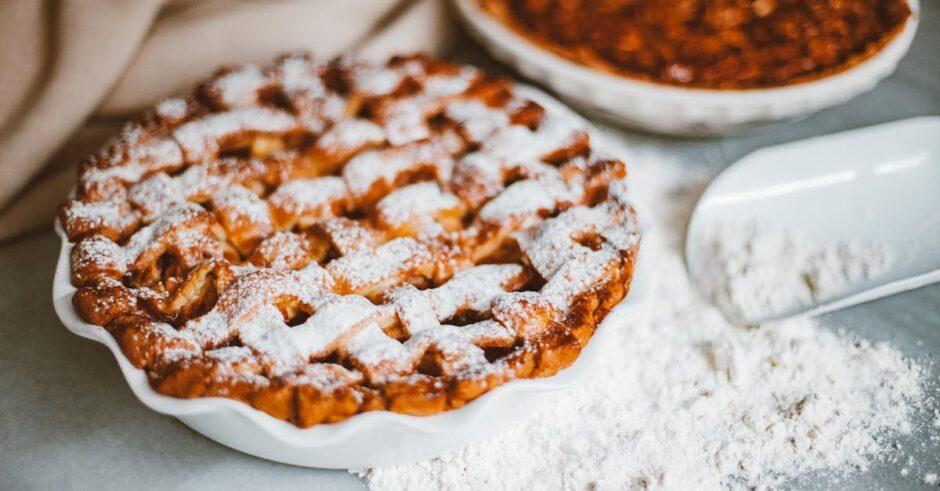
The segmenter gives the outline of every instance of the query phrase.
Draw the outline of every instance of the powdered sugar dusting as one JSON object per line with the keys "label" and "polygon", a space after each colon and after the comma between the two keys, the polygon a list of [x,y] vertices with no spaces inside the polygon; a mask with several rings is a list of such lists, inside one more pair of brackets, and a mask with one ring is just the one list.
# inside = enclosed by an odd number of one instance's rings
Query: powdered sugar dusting
{"label": "powdered sugar dusting", "polygon": [[[506,295],[540,281],[518,255],[513,232],[524,226],[540,230],[548,216],[590,201],[584,188],[590,167],[566,163],[591,154],[577,117],[518,100],[504,82],[484,77],[480,72],[417,56],[395,58],[382,68],[327,62],[294,54],[265,67],[249,66],[224,69],[186,98],[169,100],[126,130],[113,146],[83,163],[82,188],[62,212],[70,238],[93,237],[75,247],[73,281],[88,301],[104,305],[119,291],[134,310],[111,304],[95,311],[133,323],[126,314],[170,322],[159,327],[125,326],[143,355],[127,352],[153,378],[155,386],[183,397],[199,397],[198,388],[159,383],[186,371],[213,379],[212,394],[234,397],[259,406],[272,394],[251,392],[271,388],[281,397],[301,397],[284,389],[301,384],[325,393],[349,385],[363,385],[335,397],[363,404],[313,418],[347,417],[376,403],[394,404],[393,382],[417,395],[426,389],[436,404],[455,407],[474,398],[474,390],[454,389],[453,382],[479,378],[480,391],[516,376],[533,376],[535,368],[500,361],[511,353],[549,351],[556,339],[530,344],[539,327],[554,323],[550,297],[564,303],[597,284],[599,271],[569,271],[548,280],[546,296],[536,292]],[[471,149],[485,166],[467,166],[469,187],[454,175],[455,160]],[[156,350],[180,363],[158,369],[152,364]],[[616,176],[590,176],[599,196]],[[473,200],[462,189],[491,186]],[[601,256],[621,259],[607,244]],[[524,263],[476,265],[496,261]]]}
{"label": "powdered sugar dusting", "polygon": [[409,335],[413,335],[424,330],[437,328],[440,324],[429,297],[428,292],[419,290],[411,285],[404,285],[389,292],[386,296],[386,302],[394,306],[403,328]]}
{"label": "powdered sugar dusting", "polygon": [[555,271],[541,291],[543,295],[552,305],[561,310],[567,309],[577,295],[599,284],[619,261],[619,255],[611,249],[602,247],[599,251],[584,250],[569,256],[567,261],[560,268]]}
{"label": "powdered sugar dusting", "polygon": [[325,217],[332,216],[332,204],[347,195],[346,185],[340,177],[328,176],[314,179],[290,181],[277,189],[269,198],[270,204],[288,215],[309,215],[317,217]]}
{"label": "powdered sugar dusting", "polygon": [[574,240],[574,235],[595,232],[597,228],[613,223],[613,219],[600,208],[591,208],[579,206],[567,210],[556,217],[545,221],[542,226],[525,231],[519,234],[517,239],[530,264],[545,278],[550,278],[561,265],[572,255],[588,253],[589,249]]}
{"label": "powdered sugar dusting", "polygon": [[65,217],[67,221],[84,222],[96,227],[103,227],[111,225],[122,227],[129,223],[133,222],[135,218],[119,200],[110,199],[106,200],[93,202],[87,202],[73,201],[64,211]]}
{"label": "powdered sugar dusting", "polygon": [[166,174],[161,172],[154,175],[147,179],[136,184],[130,188],[129,201],[144,212],[146,219],[162,213],[174,206],[181,204],[187,200],[181,188],[177,185],[177,181]]}
{"label": "powdered sugar dusting", "polygon": [[187,199],[197,201],[208,200],[224,188],[237,184],[254,176],[261,175],[265,170],[264,164],[257,159],[242,160],[229,158],[223,158],[192,165],[181,174],[173,178],[177,182],[173,185],[186,195]]}
{"label": "powdered sugar dusting", "polygon": [[353,370],[349,370],[342,366],[334,364],[324,363],[320,364],[308,365],[304,367],[297,373],[293,374],[288,378],[291,382],[316,388],[319,392],[327,394],[346,386],[361,383],[364,378],[360,372]]}
{"label": "powdered sugar dusting", "polygon": [[326,89],[317,71],[318,67],[305,58],[296,56],[291,56],[282,61],[278,66],[283,90],[289,94],[301,92],[308,97],[322,97],[326,95]]}
{"label": "powdered sugar dusting", "polygon": [[415,222],[425,218],[433,222],[433,217],[436,213],[446,210],[458,208],[460,204],[459,200],[451,194],[442,192],[438,184],[431,182],[422,182],[399,189],[386,196],[376,206],[377,215],[380,221],[392,228],[400,226],[410,221]]}
{"label": "powdered sugar dusting", "polygon": [[339,122],[326,132],[318,139],[316,144],[318,148],[334,152],[346,153],[354,151],[365,146],[381,143],[385,138],[385,133],[382,127],[366,120],[356,119],[347,119]]}
{"label": "powdered sugar dusting", "polygon": [[783,314],[835,298],[856,283],[874,278],[886,271],[894,261],[893,252],[879,245],[854,242],[815,240],[797,231],[777,229],[754,222],[740,224],[725,223],[709,227],[707,236],[702,238],[703,249],[700,253],[699,270],[693,272],[704,292],[735,320],[743,320]]}
{"label": "powdered sugar dusting", "polygon": [[156,107],[155,110],[158,115],[164,118],[172,120],[178,120],[186,116],[187,110],[187,105],[185,99],[179,97],[162,100]]}
{"label": "powdered sugar dusting", "polygon": [[386,243],[373,250],[358,251],[351,254],[337,259],[327,265],[327,269],[338,281],[342,281],[350,290],[358,290],[368,285],[377,283],[393,277],[401,272],[406,270],[414,263],[431,260],[432,256],[426,245],[410,238],[399,238]]}
{"label": "powdered sugar dusting", "polygon": [[119,137],[110,145],[107,155],[108,166],[87,168],[82,174],[82,179],[89,188],[96,184],[103,184],[110,181],[129,182],[137,182],[151,172],[162,169],[168,169],[177,167],[183,163],[183,155],[180,147],[177,142],[169,138],[151,135],[139,126],[131,125],[123,129]]}
{"label": "powdered sugar dusting", "polygon": [[350,191],[356,196],[362,196],[368,193],[376,183],[392,183],[397,175],[424,166],[438,166],[445,165],[452,160],[449,154],[438,142],[428,142],[409,145],[380,151],[376,150],[364,152],[353,159],[343,168],[342,175]]}
{"label": "powdered sugar dusting", "polygon": [[90,267],[103,268],[112,268],[123,273],[127,266],[128,261],[123,251],[120,246],[109,239],[99,235],[95,235],[79,242],[72,251],[71,257],[74,269],[78,272]]}
{"label": "powdered sugar dusting", "polygon": [[354,71],[354,88],[358,92],[374,96],[379,96],[388,94],[394,91],[402,81],[402,74],[398,72],[379,67],[367,66],[358,66]]}
{"label": "powdered sugar dusting", "polygon": [[411,371],[414,364],[414,354],[401,343],[387,336],[376,323],[370,323],[342,344],[342,349],[346,352],[365,368],[370,379],[381,382],[393,375],[407,373]]}
{"label": "powdered sugar dusting", "polygon": [[554,210],[557,202],[552,193],[538,180],[529,179],[512,184],[483,207],[478,216],[483,221],[501,225],[513,223],[520,227],[525,227],[539,222],[539,213]]}
{"label": "powdered sugar dusting", "polygon": [[518,283],[522,277],[523,271],[521,266],[514,264],[499,265],[480,265],[458,273],[448,282],[441,286],[428,292],[433,307],[439,319],[444,319],[454,316],[459,310],[466,309],[480,311],[486,310],[494,297],[505,292],[512,283]]}
{"label": "powdered sugar dusting", "polygon": [[923,369],[887,344],[862,341],[821,328],[816,320],[800,319],[747,328],[733,326],[698,296],[685,271],[681,250],[683,226],[702,182],[694,174],[654,153],[646,155],[632,176],[634,188],[644,192],[657,220],[647,221],[641,260],[649,270],[648,315],[636,317],[619,331],[610,356],[580,386],[557,397],[528,422],[504,434],[430,461],[361,472],[372,489],[488,489],[494,486],[507,489],[747,489],[784,486],[788,478],[819,470],[846,472],[867,467],[877,453],[885,452],[894,435],[911,430],[911,416],[922,396]]}
{"label": "powdered sugar dusting", "polygon": [[258,91],[269,82],[259,66],[253,65],[247,65],[215,79],[211,85],[211,89],[217,93],[220,101],[226,108],[239,108],[252,106],[258,104]]}
{"label": "powdered sugar dusting", "polygon": [[377,310],[367,299],[355,295],[345,296],[332,295],[317,301],[316,312],[302,324],[292,327],[287,326],[282,320],[269,328],[258,329],[257,325],[253,326],[250,331],[242,332],[241,339],[249,346],[257,350],[275,362],[275,373],[287,371],[308,363],[311,358],[328,354],[343,337],[353,336],[376,316]]}
{"label": "powdered sugar dusting", "polygon": [[509,125],[509,117],[505,111],[491,108],[481,102],[473,100],[460,100],[449,103],[445,109],[445,114],[450,118],[463,126],[468,137],[475,142],[482,142],[487,137],[493,134],[498,130]]}
{"label": "powdered sugar dusting", "polygon": [[[252,320],[257,321],[258,311],[271,313],[266,308],[273,304],[274,300],[280,297],[292,297],[303,303],[310,304],[314,303],[317,297],[329,292],[331,280],[322,269],[314,265],[300,271],[261,270],[241,276],[228,288],[223,292],[213,309],[205,315],[187,322],[182,329],[189,332],[203,345],[217,345],[224,342],[243,328],[250,328]],[[273,315],[267,315],[268,320],[274,319]],[[273,321],[263,323],[270,326]]]}
{"label": "powdered sugar dusting", "polygon": [[366,250],[374,248],[376,244],[376,238],[372,232],[355,221],[340,217],[321,221],[317,225],[328,237],[331,243],[341,255],[346,255],[358,251]]}
{"label": "powdered sugar dusting", "polygon": [[297,123],[294,117],[282,111],[267,108],[251,107],[220,113],[211,114],[200,119],[186,123],[174,130],[173,136],[182,148],[188,161],[196,162],[213,157],[218,150],[218,140],[228,135],[246,131],[273,133],[286,132],[296,128]]}
{"label": "powdered sugar dusting", "polygon": [[196,219],[201,215],[206,213],[200,206],[187,202],[170,209],[159,216],[157,220],[134,233],[130,238],[124,248],[125,253],[129,261],[133,262],[146,250],[151,248],[169,232],[192,220]]}
{"label": "powdered sugar dusting", "polygon": [[291,232],[278,231],[266,238],[258,245],[253,254],[252,261],[259,262],[256,257],[262,258],[259,265],[274,269],[294,269],[299,264],[304,264],[307,260],[306,239],[302,235]]}
{"label": "powdered sugar dusting", "polygon": [[269,212],[267,203],[261,199],[256,194],[241,186],[235,186],[218,193],[213,199],[213,203],[217,210],[220,210],[230,216],[232,220],[247,222],[257,227],[271,224],[271,217]]}

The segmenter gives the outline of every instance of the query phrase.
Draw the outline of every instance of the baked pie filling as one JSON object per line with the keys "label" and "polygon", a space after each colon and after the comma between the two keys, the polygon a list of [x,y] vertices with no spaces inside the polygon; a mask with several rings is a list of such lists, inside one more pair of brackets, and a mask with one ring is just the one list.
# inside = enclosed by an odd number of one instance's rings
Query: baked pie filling
{"label": "baked pie filling", "polygon": [[60,207],[60,222],[70,241],[74,307],[83,319],[110,331],[132,364],[144,370],[156,392],[180,398],[232,397],[300,427],[340,421],[363,411],[386,410],[422,416],[457,408],[510,379],[550,376],[573,362],[611,308],[627,295],[639,242],[635,214],[626,194],[624,163],[593,151],[588,133],[579,121],[518,94],[512,84],[468,68],[417,55],[396,57],[381,65],[288,54],[268,66],[226,67],[186,96],[164,101],[128,125],[107,148],[82,160],[75,196]]}
{"label": "baked pie filling", "polygon": [[819,79],[855,66],[878,52],[903,29],[911,13],[907,0],[506,0],[476,0],[492,15],[539,46],[561,56],[594,69],[663,84],[710,89],[751,89],[782,86]]}

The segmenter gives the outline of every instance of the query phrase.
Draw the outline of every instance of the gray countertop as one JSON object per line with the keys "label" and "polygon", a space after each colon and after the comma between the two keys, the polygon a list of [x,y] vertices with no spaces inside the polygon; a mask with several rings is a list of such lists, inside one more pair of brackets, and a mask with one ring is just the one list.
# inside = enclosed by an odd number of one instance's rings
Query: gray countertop
{"label": "gray countertop", "polygon": [[[239,453],[204,438],[172,418],[152,412],[134,398],[106,347],[72,335],[58,321],[51,306],[51,284],[59,241],[50,231],[0,246],[0,484],[0,489],[54,488],[225,489],[252,487],[358,489],[364,486],[358,478],[343,471],[314,470],[273,463]],[[912,49],[895,74],[873,91],[846,104],[798,121],[778,123],[725,139],[695,140],[643,137],[694,165],[725,166],[757,147],[909,117],[940,114],[940,33],[933,27],[940,24],[940,1],[925,0],[920,29]],[[889,341],[910,356],[928,361],[940,356],[940,284],[826,315],[826,323],[834,328],[844,328],[868,339]],[[808,476],[794,483],[796,487],[877,488],[911,488],[918,482],[900,477],[900,463],[884,463],[834,484]],[[940,466],[940,444],[916,433],[900,441],[924,465]],[[481,53],[470,47],[460,58],[492,67]],[[931,379],[940,381],[940,367],[931,362]],[[921,476],[926,468],[913,467],[911,476]]]}

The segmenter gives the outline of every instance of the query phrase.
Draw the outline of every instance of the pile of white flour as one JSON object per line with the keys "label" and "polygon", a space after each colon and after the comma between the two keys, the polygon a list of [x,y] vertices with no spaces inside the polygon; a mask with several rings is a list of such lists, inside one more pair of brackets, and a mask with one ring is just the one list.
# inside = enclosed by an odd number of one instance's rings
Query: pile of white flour
{"label": "pile of white flour", "polygon": [[822,328],[813,320],[795,320],[749,328],[734,327],[696,293],[686,274],[680,250],[684,224],[704,180],[688,176],[688,169],[644,156],[645,168],[633,164],[631,181],[654,215],[647,223],[641,255],[652,273],[648,317],[626,325],[605,327],[620,330],[601,370],[574,390],[558,394],[557,400],[525,423],[507,433],[446,456],[412,465],[368,470],[361,473],[373,489],[622,489],[626,488],[703,489],[773,486],[792,476],[823,469],[841,472],[866,467],[893,442],[893,435],[911,432],[911,416],[923,397],[923,369],[889,346],[861,341]]}
{"label": "pile of white flour", "polygon": [[743,223],[719,223],[710,225],[701,238],[701,256],[704,260],[697,262],[698,271],[691,271],[705,294],[733,319],[750,319],[771,316],[836,298],[857,282],[874,278],[886,272],[895,259],[894,252],[881,245],[850,241],[820,241],[794,230],[773,228],[766,224],[750,221]]}

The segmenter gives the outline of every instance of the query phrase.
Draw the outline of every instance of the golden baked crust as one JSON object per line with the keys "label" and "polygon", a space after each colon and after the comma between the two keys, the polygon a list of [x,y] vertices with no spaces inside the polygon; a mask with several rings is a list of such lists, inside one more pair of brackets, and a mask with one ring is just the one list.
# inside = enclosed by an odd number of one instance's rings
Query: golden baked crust
{"label": "golden baked crust", "polygon": [[907,0],[758,0],[752,1],[718,0],[475,0],[488,13],[540,48],[596,70],[636,79],[683,87],[730,90],[775,87],[806,82],[833,75],[856,65],[877,53],[903,29],[911,13]]}
{"label": "golden baked crust", "polygon": [[363,411],[384,410],[424,416],[460,406],[510,379],[549,376],[573,362],[602,319],[627,294],[639,241],[634,210],[625,196],[625,164],[592,152],[589,135],[579,122],[518,95],[510,84],[467,68],[418,55],[394,58],[380,67],[341,59],[323,63],[304,55],[288,55],[265,67],[227,67],[186,97],[165,101],[129,125],[108,148],[83,160],[75,196],[60,207],[60,221],[70,241],[75,309],[84,320],[109,330],[133,365],[145,370],[155,390],[180,398],[220,396],[236,399],[301,427],[342,420]]}

